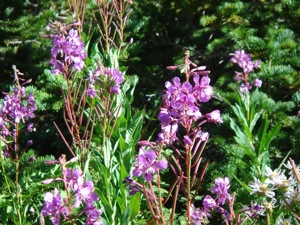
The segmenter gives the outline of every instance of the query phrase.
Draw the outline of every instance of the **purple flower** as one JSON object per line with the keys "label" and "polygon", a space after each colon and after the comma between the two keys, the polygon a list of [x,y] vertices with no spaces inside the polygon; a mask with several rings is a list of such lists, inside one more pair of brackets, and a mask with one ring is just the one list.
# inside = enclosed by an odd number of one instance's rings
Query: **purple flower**
{"label": "purple flower", "polygon": [[86,208],[84,210],[85,213],[87,218],[86,217],[86,221],[85,225],[101,225],[103,224],[101,220],[99,218],[102,213],[102,210],[98,209],[94,206],[92,202],[87,202]]}
{"label": "purple flower", "polygon": [[204,223],[205,224],[206,224],[208,215],[207,214],[204,210],[198,209],[200,208],[196,209],[195,210],[194,205],[192,205],[190,209],[191,219],[191,224],[194,225],[200,225]]}
{"label": "purple flower", "polygon": [[84,65],[85,65],[83,60],[86,58],[86,54],[84,51],[84,46],[82,41],[76,30],[72,29],[69,32],[67,37],[58,35],[55,35],[53,39],[53,46],[51,50],[52,57],[50,62],[51,62],[55,69],[51,71],[54,74],[65,74],[66,72],[67,67],[72,67],[76,70],[78,71],[83,69]]}
{"label": "purple flower", "polygon": [[167,163],[165,160],[161,160],[157,161],[157,156],[155,152],[156,151],[150,150],[146,151],[143,146],[142,148],[141,146],[139,155],[137,156],[137,160],[133,173],[134,176],[138,177],[142,175],[145,180],[147,181],[151,181],[154,173],[158,170],[163,170],[167,168]]}
{"label": "purple flower", "polygon": [[29,123],[27,127],[27,131],[29,132],[32,132],[34,129],[34,123]]}
{"label": "purple flower", "polygon": [[168,145],[170,145],[175,141],[177,140],[176,133],[178,129],[178,125],[176,122],[175,124],[171,124],[167,126],[162,126],[162,130],[158,135],[158,143],[160,143],[162,142]]}
{"label": "purple flower", "polygon": [[[252,87],[249,82],[248,76],[250,72],[254,71],[254,69],[260,67],[260,62],[258,61],[253,62],[250,55],[244,52],[246,51],[242,50],[238,50],[234,52],[233,56],[230,61],[233,63],[237,64],[243,69],[243,73],[235,71],[236,74],[235,79],[236,80],[240,83],[241,83],[240,88],[240,92],[245,93],[249,92],[252,88]],[[257,78],[254,82],[254,86],[259,87],[261,86],[261,81]]]}
{"label": "purple flower", "polygon": [[258,61],[253,62],[250,55],[248,54],[243,50],[238,50],[233,54],[232,54],[233,56],[230,61],[233,63],[237,64],[243,69],[244,73],[248,74],[254,70],[254,68],[258,68],[260,66],[260,62]]}
{"label": "purple flower", "polygon": [[205,114],[205,116],[208,122],[219,123],[223,123],[223,122],[220,115],[220,111],[219,110],[215,110],[210,113]]}
{"label": "purple flower", "polygon": [[244,83],[246,84],[242,83],[240,86],[240,92],[245,93],[249,92],[252,88],[252,87],[249,83],[249,82]]}
{"label": "purple flower", "polygon": [[183,139],[183,142],[187,145],[191,146],[193,143],[193,142],[188,135],[185,135]]}
{"label": "purple flower", "polygon": [[217,205],[216,201],[210,196],[208,195],[207,194],[203,200],[203,203],[204,211],[208,213],[212,210],[211,209],[215,208]]}
{"label": "purple flower", "polygon": [[199,132],[198,132],[196,136],[202,141],[204,141],[208,139],[209,135],[209,134],[210,133],[201,131]]}
{"label": "purple flower", "polygon": [[[208,102],[211,98],[213,94],[213,88],[209,85],[210,81],[210,78],[207,76],[203,76],[202,75],[201,80],[199,75],[195,75],[193,78],[195,84],[195,88],[197,91],[195,94],[197,98],[200,102]],[[200,78],[200,82],[199,80]]]}
{"label": "purple flower", "polygon": [[256,87],[261,87],[262,83],[263,82],[259,79],[257,77],[254,81],[253,85]]}
{"label": "purple flower", "polygon": [[5,114],[2,114],[0,111],[0,135],[4,137],[8,136],[10,135],[10,131],[8,129],[7,119]]}
{"label": "purple flower", "polygon": [[78,189],[82,186],[84,182],[84,178],[82,177],[82,173],[81,169],[67,169],[63,171],[63,176],[65,177],[67,184],[68,182],[69,188],[73,191],[78,191]]}
{"label": "purple flower", "polygon": [[94,185],[92,181],[88,180],[81,186],[79,186],[76,192],[75,197],[76,201],[75,199],[74,207],[78,208],[82,202],[83,201],[86,203],[91,201],[93,202],[98,200],[98,195],[93,193],[94,191]]}
{"label": "purple flower", "polygon": [[97,95],[95,85],[99,86],[100,88],[107,87],[109,92],[116,94],[119,94],[121,90],[120,91],[120,86],[124,81],[125,80],[124,76],[119,70],[114,68],[110,68],[98,67],[93,73],[89,71],[89,76],[87,79],[89,87],[87,91],[87,95],[93,98],[93,97],[97,97]]}
{"label": "purple flower", "polygon": [[44,200],[45,202],[41,212],[43,216],[49,216],[52,218],[50,219],[54,225],[59,225],[60,223],[60,214],[62,214],[63,215],[65,219],[68,214],[68,212],[67,208],[63,206],[63,203],[62,198],[58,192],[58,191],[55,187],[54,194],[47,192],[44,197]]}
{"label": "purple flower", "polygon": [[210,189],[211,192],[217,195],[217,204],[219,204],[223,205],[225,202],[227,198],[231,198],[230,194],[228,194],[228,190],[230,186],[230,183],[229,178],[225,177],[223,180],[223,178],[219,178],[215,179],[215,186]]}
{"label": "purple flower", "polygon": [[118,69],[112,68],[105,68],[103,72],[104,72],[104,76],[105,74],[113,83],[112,87],[110,91],[115,94],[119,94],[120,92],[120,84],[121,84],[125,81],[124,76]]}
{"label": "purple flower", "polygon": [[32,144],[33,146],[33,141],[32,140],[28,140],[26,144],[27,147],[31,146]]}
{"label": "purple flower", "polygon": [[95,86],[93,84],[89,84],[89,87],[87,91],[87,96],[91,96],[89,97],[93,98],[98,96],[96,92]]}
{"label": "purple flower", "polygon": [[262,213],[263,209],[263,206],[256,203],[252,203],[254,204],[251,204],[251,207],[245,206],[244,205],[243,210],[247,213],[250,218],[256,217],[257,216]]}

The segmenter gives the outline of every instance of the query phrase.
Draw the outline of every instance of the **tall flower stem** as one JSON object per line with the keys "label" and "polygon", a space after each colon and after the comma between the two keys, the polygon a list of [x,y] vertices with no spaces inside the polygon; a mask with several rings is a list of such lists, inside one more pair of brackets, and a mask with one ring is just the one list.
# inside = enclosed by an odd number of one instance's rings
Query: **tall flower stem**
{"label": "tall flower stem", "polygon": [[268,213],[266,214],[267,220],[267,225],[270,225],[270,214]]}
{"label": "tall flower stem", "polygon": [[20,210],[21,202],[20,196],[19,193],[19,160],[19,156],[18,141],[18,131],[19,127],[18,123],[15,123],[14,126],[15,126],[14,141],[15,160],[16,174],[15,180],[16,190],[16,196],[18,205],[17,206],[17,212],[19,220],[19,224],[22,225],[22,218]]}
{"label": "tall flower stem", "polygon": [[188,225],[192,224],[191,223],[191,214],[190,210],[191,206],[191,151],[190,147],[187,148],[186,161],[187,168],[186,170],[187,176],[186,180],[187,178],[187,191],[186,189],[187,195],[187,205],[188,221]]}
{"label": "tall flower stem", "polygon": [[[166,224],[164,217],[163,206],[162,202],[163,204],[161,189],[161,185],[160,180],[161,182],[160,177],[161,179],[159,171],[157,171],[157,183],[158,189],[159,205],[159,209],[161,217],[162,218],[160,218],[163,224]],[[159,152],[161,151],[161,147],[159,150]],[[160,153],[159,155],[160,158]]]}

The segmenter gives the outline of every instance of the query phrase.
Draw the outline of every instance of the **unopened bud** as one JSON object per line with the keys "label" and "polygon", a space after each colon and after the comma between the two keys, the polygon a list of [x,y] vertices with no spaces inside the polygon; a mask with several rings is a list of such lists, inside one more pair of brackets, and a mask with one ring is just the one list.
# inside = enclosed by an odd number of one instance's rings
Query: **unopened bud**
{"label": "unopened bud", "polygon": [[35,156],[31,156],[28,160],[28,162],[34,162],[36,160]]}
{"label": "unopened bud", "polygon": [[167,66],[166,68],[169,70],[174,70],[178,68],[180,66]]}

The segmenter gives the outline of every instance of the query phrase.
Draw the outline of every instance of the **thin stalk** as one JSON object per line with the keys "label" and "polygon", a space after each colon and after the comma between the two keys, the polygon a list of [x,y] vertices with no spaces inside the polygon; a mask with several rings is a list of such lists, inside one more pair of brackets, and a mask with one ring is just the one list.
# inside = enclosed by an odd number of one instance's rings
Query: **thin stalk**
{"label": "thin stalk", "polygon": [[19,124],[17,123],[15,123],[15,127],[14,142],[15,159],[16,173],[15,183],[16,185],[16,189],[17,207],[17,212],[19,220],[19,224],[22,225],[22,218],[21,214],[20,207],[22,203],[21,204],[21,199],[19,193],[19,158],[18,138],[19,132]]}
{"label": "thin stalk", "polygon": [[186,176],[186,184],[187,191],[186,189],[187,195],[187,205],[188,221],[188,225],[192,224],[191,223],[191,216],[190,212],[191,202],[191,150],[188,146],[187,150],[186,161],[187,168],[186,169],[187,178]]}
{"label": "thin stalk", "polygon": [[181,176],[177,178],[179,178],[179,179],[178,183],[177,183],[174,195],[172,207],[172,210],[170,218],[170,224],[173,225],[174,223],[175,213],[176,205],[178,197],[178,193],[182,182],[182,178],[184,177]]}
{"label": "thin stalk", "polygon": [[[154,197],[153,199],[153,203],[155,206],[157,216],[156,217],[158,218],[158,222],[160,222],[160,221],[163,216],[160,211],[159,204],[158,205],[157,200],[155,196],[156,196],[153,188],[152,181],[147,182],[149,183],[149,185],[151,192]],[[165,224],[164,222],[163,224]]]}
{"label": "thin stalk", "polygon": [[300,221],[300,217],[295,211],[293,208],[293,207],[290,206],[286,201],[285,199],[284,202],[285,204],[288,208],[293,214],[297,219],[298,220]]}
{"label": "thin stalk", "polygon": [[67,147],[71,153],[74,157],[76,156],[74,152],[73,151],[64,137],[62,133],[59,128],[55,122],[53,122],[57,130],[65,143]]}
{"label": "thin stalk", "polygon": [[174,194],[172,206],[172,209],[170,219],[170,224],[173,225],[174,223],[175,214],[176,206],[178,195],[179,190],[181,186],[183,178],[182,170],[180,166],[176,160],[176,159],[173,155],[171,156],[180,174],[181,175],[177,177],[178,181]]}
{"label": "thin stalk", "polygon": [[266,216],[267,216],[267,225],[270,225],[270,216],[268,212]]}
{"label": "thin stalk", "polygon": [[162,196],[160,184],[160,175],[158,170],[157,173],[158,174],[157,178],[158,194],[159,199],[159,203],[160,219],[161,219],[163,224],[166,224],[164,217],[164,214],[162,200]]}
{"label": "thin stalk", "polygon": [[156,225],[159,225],[159,220],[158,222],[157,216],[156,216],[152,206],[151,201],[149,197],[147,189],[146,188],[144,184],[143,186],[143,191],[145,195],[147,201],[146,201],[147,203],[153,218],[155,221]]}

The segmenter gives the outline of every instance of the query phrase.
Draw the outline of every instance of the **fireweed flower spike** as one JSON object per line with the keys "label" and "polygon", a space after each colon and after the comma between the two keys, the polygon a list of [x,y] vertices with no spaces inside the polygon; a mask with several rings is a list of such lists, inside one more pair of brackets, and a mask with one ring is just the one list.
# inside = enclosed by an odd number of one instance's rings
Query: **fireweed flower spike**
{"label": "fireweed flower spike", "polygon": [[54,189],[54,194],[50,193],[52,192],[47,192],[44,197],[44,200],[45,202],[41,212],[43,216],[49,216],[52,218],[50,219],[54,225],[59,225],[60,223],[60,214],[62,214],[64,218],[64,220],[67,218],[68,212],[67,208],[63,206],[63,201],[61,196],[59,193],[57,188]]}
{"label": "fireweed flower spike", "polygon": [[164,170],[166,169],[168,164],[165,160],[161,160],[157,161],[157,156],[154,150],[145,150],[143,146],[142,148],[141,146],[139,155],[137,157],[137,161],[134,169],[132,173],[132,174],[137,177],[142,176],[147,182],[151,181],[154,174],[157,170]]}
{"label": "fireweed flower spike", "polygon": [[71,29],[66,37],[64,33],[59,35],[55,35],[52,42],[53,44],[51,51],[52,56],[50,61],[54,68],[52,71],[53,74],[66,74],[68,67],[71,67],[78,71],[82,70],[85,64],[84,59],[86,58],[86,54],[84,51],[84,45],[79,35],[77,30]]}
{"label": "fireweed flower spike", "polygon": [[93,98],[98,96],[97,92],[100,92],[96,89],[96,85],[97,86],[101,88],[106,87],[108,92],[115,94],[119,94],[121,90],[120,85],[124,82],[125,78],[124,79],[124,74],[119,71],[118,69],[112,68],[104,68],[103,66],[99,66],[93,73],[90,70],[87,78],[88,84],[87,95]]}
{"label": "fireweed flower spike", "polygon": [[[235,71],[236,74],[235,79],[236,80],[240,83],[241,83],[240,88],[240,92],[245,93],[245,92],[249,92],[252,88],[252,87],[249,81],[249,73],[253,72],[254,70],[255,69],[260,67],[260,62],[258,61],[252,61],[251,56],[248,54],[243,50],[238,50],[234,52],[236,53],[231,54],[232,56],[231,60],[230,61],[235,64],[237,64],[243,69],[243,73]],[[255,79],[253,83],[254,87],[261,87],[262,83],[263,82],[259,79]]]}
{"label": "fireweed flower spike", "polygon": [[86,225],[103,225],[99,218],[102,212],[101,210],[96,208],[97,207],[93,204],[99,200],[98,195],[94,193],[94,186],[93,182],[89,180],[85,181],[84,180],[81,169],[68,169],[64,167],[68,162],[61,162],[64,161],[60,159],[59,162],[63,168],[63,178],[55,178],[46,180],[42,183],[46,184],[50,183],[54,181],[61,181],[65,183],[65,187],[67,188],[67,192],[70,196],[63,198],[59,195],[58,189],[55,188],[54,195],[50,192],[46,193],[44,198],[45,202],[42,211],[42,215],[46,216],[50,216],[50,219],[54,225],[59,224],[60,220],[60,214],[64,215],[64,220],[69,219],[68,214],[73,214],[72,207],[77,208],[82,210],[76,211],[80,216],[83,212],[86,216]]}
{"label": "fireweed flower spike", "polygon": [[[34,114],[33,112],[37,110],[36,103],[33,95],[31,92],[27,97],[25,90],[25,88],[20,86],[15,86],[14,89],[13,93],[9,93],[5,96],[1,112],[2,117],[2,121],[4,121],[4,117],[8,117],[9,120],[14,120],[14,122],[19,123],[22,121],[24,123],[26,119],[34,118]],[[1,125],[1,119],[0,121],[0,127]]]}
{"label": "fireweed flower spike", "polygon": [[[180,123],[183,127],[187,127],[192,124],[196,121],[205,117],[200,113],[199,107],[202,102],[208,102],[211,98],[213,94],[213,89],[209,84],[211,79],[207,76],[210,71],[204,71],[205,67],[203,65],[202,67],[198,67],[188,72],[187,77],[188,80],[182,83],[181,82],[179,77],[173,78],[171,82],[167,81],[165,84],[165,93],[163,97],[164,106],[160,110],[158,117],[162,125],[161,127],[162,131],[158,134],[158,142],[163,143],[167,145],[172,145],[172,143],[178,140],[176,134]],[[208,122],[222,123],[220,112],[217,110],[207,115]],[[189,142],[187,137],[185,137],[185,141]],[[192,77],[191,82],[189,80],[190,77]]]}

